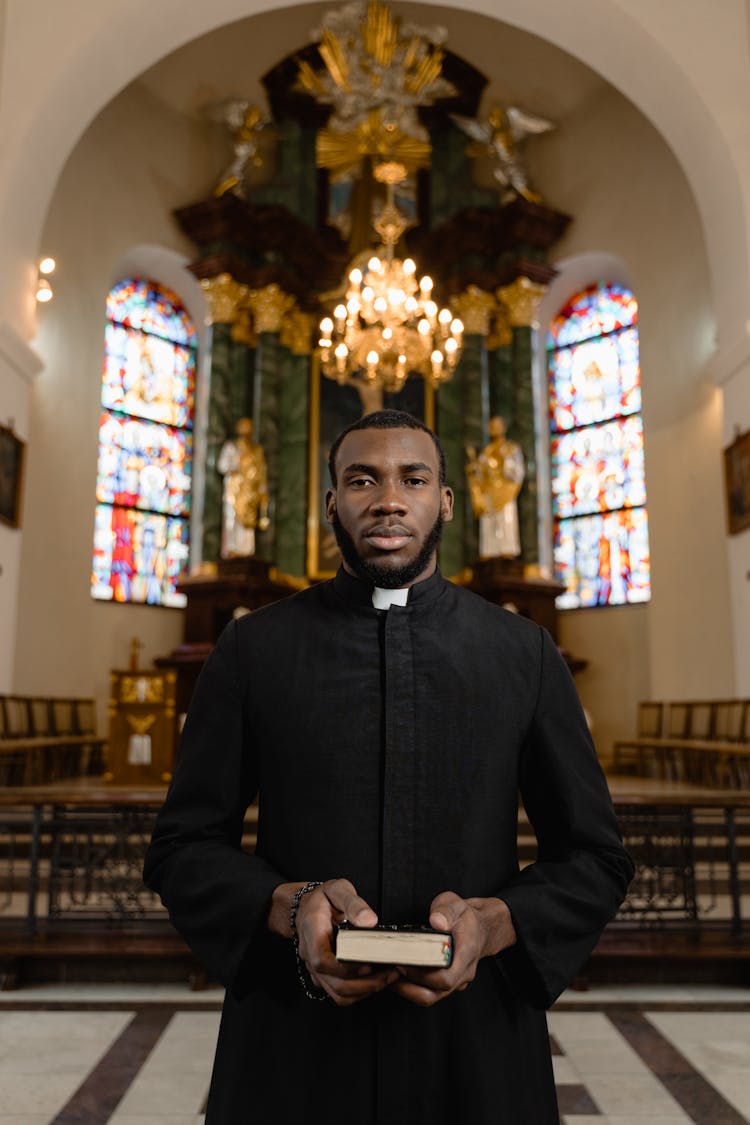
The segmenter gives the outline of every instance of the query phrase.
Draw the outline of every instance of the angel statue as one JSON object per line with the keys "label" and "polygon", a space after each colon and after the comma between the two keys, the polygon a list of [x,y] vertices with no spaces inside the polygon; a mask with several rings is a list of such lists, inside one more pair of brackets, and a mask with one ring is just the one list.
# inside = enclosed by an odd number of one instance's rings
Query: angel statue
{"label": "angel statue", "polygon": [[272,118],[258,107],[243,99],[229,99],[206,107],[206,112],[211,119],[229,127],[233,134],[233,157],[221,175],[213,191],[214,196],[219,197],[230,191],[244,199],[246,193],[245,170],[249,162],[254,168],[260,168],[265,161],[261,149],[261,135],[276,137],[270,127]]}
{"label": "angel statue", "polygon": [[451,118],[472,140],[466,151],[471,157],[484,156],[489,157],[493,165],[493,176],[501,185],[503,203],[518,194],[532,202],[541,202],[541,196],[529,188],[525,171],[520,160],[519,149],[526,136],[544,133],[556,127],[552,122],[514,106],[507,107],[495,106],[490,111],[486,122],[451,113]]}

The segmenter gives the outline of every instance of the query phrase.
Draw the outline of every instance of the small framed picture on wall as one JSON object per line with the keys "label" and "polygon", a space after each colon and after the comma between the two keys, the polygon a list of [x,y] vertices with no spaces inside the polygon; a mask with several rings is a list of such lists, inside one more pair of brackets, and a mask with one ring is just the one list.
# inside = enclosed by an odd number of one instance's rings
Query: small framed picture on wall
{"label": "small framed picture on wall", "polygon": [[0,523],[15,528],[20,527],[20,506],[25,444],[11,429],[0,424]]}
{"label": "small framed picture on wall", "polygon": [[724,451],[724,460],[728,526],[731,535],[750,527],[750,430],[742,434],[738,434],[734,441]]}

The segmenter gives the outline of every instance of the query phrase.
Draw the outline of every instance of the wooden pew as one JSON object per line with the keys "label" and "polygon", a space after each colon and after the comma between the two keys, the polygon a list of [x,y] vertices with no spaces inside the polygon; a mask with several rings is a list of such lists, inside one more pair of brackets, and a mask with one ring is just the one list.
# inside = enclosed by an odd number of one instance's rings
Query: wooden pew
{"label": "wooden pew", "polygon": [[[744,788],[750,779],[750,701],[745,699],[680,701],[656,704],[651,702],[640,702],[638,713],[638,732],[633,738],[614,741],[613,773],[652,777],[665,781],[685,781],[696,784],[724,788]],[[661,708],[662,722],[658,722],[658,708]]]}
{"label": "wooden pew", "polygon": [[7,694],[0,696],[0,786],[23,786],[47,784],[75,777],[99,774],[103,768],[105,739],[97,734],[94,700],[88,699]]}

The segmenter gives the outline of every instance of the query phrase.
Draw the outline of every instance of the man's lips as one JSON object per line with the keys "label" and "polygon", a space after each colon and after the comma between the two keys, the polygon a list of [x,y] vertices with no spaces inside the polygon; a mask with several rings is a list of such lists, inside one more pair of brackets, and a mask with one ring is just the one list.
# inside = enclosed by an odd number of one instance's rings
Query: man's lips
{"label": "man's lips", "polygon": [[398,525],[390,526],[376,526],[365,533],[364,538],[369,544],[379,550],[394,551],[401,549],[413,537],[408,529]]}

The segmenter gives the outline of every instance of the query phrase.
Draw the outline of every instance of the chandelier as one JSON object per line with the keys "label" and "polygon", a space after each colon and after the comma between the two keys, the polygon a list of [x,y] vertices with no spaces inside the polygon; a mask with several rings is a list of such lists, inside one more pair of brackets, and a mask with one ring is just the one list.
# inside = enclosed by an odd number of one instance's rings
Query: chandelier
{"label": "chandelier", "polygon": [[383,254],[366,250],[353,260],[344,299],[320,323],[319,351],[323,373],[340,384],[351,384],[366,392],[368,388],[395,393],[401,390],[411,372],[420,373],[434,389],[451,378],[461,351],[463,324],[447,307],[439,308],[432,298],[433,282],[429,276],[417,277],[416,264],[412,258],[399,259],[393,251],[408,222],[394,203],[393,189],[406,175],[406,169],[395,161],[376,165],[374,177],[386,185],[386,203],[373,226],[382,239]]}

